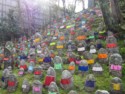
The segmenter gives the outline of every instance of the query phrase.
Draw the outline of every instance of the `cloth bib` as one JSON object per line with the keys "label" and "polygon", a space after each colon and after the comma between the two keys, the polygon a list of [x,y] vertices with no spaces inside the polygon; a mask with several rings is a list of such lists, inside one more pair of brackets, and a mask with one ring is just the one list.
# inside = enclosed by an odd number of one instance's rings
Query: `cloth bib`
{"label": "cloth bib", "polygon": [[40,92],[41,91],[40,87],[33,87],[33,90],[36,92]]}
{"label": "cloth bib", "polygon": [[94,54],[95,52],[96,54],[96,49],[90,49],[90,53]]}
{"label": "cloth bib", "polygon": [[102,67],[93,67],[92,70],[95,71],[99,71],[97,72],[103,71]]}
{"label": "cloth bib", "polygon": [[120,84],[113,84],[113,89],[116,90],[120,90]]}
{"label": "cloth bib", "polygon": [[85,47],[80,47],[82,48],[78,48],[77,51],[84,51],[85,49]]}

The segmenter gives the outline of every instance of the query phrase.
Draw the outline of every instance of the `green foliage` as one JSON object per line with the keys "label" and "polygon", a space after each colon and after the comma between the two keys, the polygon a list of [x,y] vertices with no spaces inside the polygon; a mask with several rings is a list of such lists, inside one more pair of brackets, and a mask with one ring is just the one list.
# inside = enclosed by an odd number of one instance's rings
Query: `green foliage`
{"label": "green foliage", "polygon": [[123,64],[122,66],[123,70],[122,68],[122,74],[125,75],[125,64]]}

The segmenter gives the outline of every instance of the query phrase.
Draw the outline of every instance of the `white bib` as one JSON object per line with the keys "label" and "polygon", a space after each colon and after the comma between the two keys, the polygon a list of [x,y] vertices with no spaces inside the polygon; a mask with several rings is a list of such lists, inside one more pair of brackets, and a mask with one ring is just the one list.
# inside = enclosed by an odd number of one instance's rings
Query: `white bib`
{"label": "white bib", "polygon": [[22,88],[26,88],[26,85],[22,85]]}
{"label": "white bib", "polygon": [[58,39],[56,38],[58,37],[53,37],[54,40]]}
{"label": "white bib", "polygon": [[97,72],[102,71],[103,71],[102,67],[93,67],[92,70],[95,71],[99,71]]}
{"label": "white bib", "polygon": [[41,51],[37,51],[38,54],[43,52]]}
{"label": "white bib", "polygon": [[90,49],[90,53],[96,53],[96,49]]}
{"label": "white bib", "polygon": [[63,29],[64,27],[65,26],[60,26],[60,29]]}
{"label": "white bib", "polygon": [[82,48],[78,48],[77,51],[84,51],[85,49],[85,47],[80,47]]}

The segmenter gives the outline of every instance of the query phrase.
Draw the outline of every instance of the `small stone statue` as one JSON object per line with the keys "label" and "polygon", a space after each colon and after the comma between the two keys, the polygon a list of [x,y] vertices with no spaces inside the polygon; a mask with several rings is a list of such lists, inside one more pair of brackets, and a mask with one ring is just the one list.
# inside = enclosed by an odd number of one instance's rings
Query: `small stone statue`
{"label": "small stone statue", "polygon": [[110,94],[108,91],[104,90],[98,90],[94,93],[97,94]]}
{"label": "small stone statue", "polygon": [[117,77],[114,77],[111,81],[111,85],[110,94],[124,94],[121,92],[123,92],[122,88],[123,88],[121,79]]}
{"label": "small stone statue", "polygon": [[31,85],[30,87],[30,84],[27,79],[24,79],[23,83],[22,84],[22,91],[24,94],[29,93]]}
{"label": "small stone statue", "polygon": [[32,85],[32,94],[42,94],[42,84],[39,80],[35,80]]}
{"label": "small stone statue", "polygon": [[73,86],[73,79],[72,75],[68,70],[64,70],[62,73],[60,84],[63,89],[68,90],[66,89],[71,89]]}
{"label": "small stone statue", "polygon": [[53,67],[49,67],[48,71],[47,69],[47,74],[45,78],[44,86],[47,87],[49,86],[51,82],[55,82],[56,80],[56,73]]}
{"label": "small stone statue", "polygon": [[68,69],[71,73],[72,75],[75,71],[75,62],[71,62],[68,67]]}
{"label": "small stone statue", "polygon": [[94,91],[96,85],[95,84],[95,78],[93,74],[89,74],[86,78],[85,85],[85,89],[87,92],[91,92]]}
{"label": "small stone statue", "polygon": [[58,87],[55,82],[51,82],[48,88],[48,94],[59,94],[59,90]]}

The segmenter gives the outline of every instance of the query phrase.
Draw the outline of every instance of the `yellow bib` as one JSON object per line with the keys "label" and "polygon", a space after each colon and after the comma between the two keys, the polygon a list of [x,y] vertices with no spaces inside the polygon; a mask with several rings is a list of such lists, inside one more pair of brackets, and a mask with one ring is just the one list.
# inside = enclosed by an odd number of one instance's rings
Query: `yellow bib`
{"label": "yellow bib", "polygon": [[36,38],[34,41],[36,44],[36,42],[40,42],[40,38]]}
{"label": "yellow bib", "polygon": [[43,62],[43,60],[44,59],[40,58],[38,60],[39,64],[41,62]]}
{"label": "yellow bib", "polygon": [[93,64],[94,62],[94,60],[92,58],[91,60],[87,60],[88,64]]}
{"label": "yellow bib", "polygon": [[113,89],[116,90],[120,90],[120,84],[113,84]]}
{"label": "yellow bib", "polygon": [[14,57],[17,55],[13,54],[13,58]]}
{"label": "yellow bib", "polygon": [[61,49],[65,47],[62,45],[60,45],[55,47],[58,49]]}

